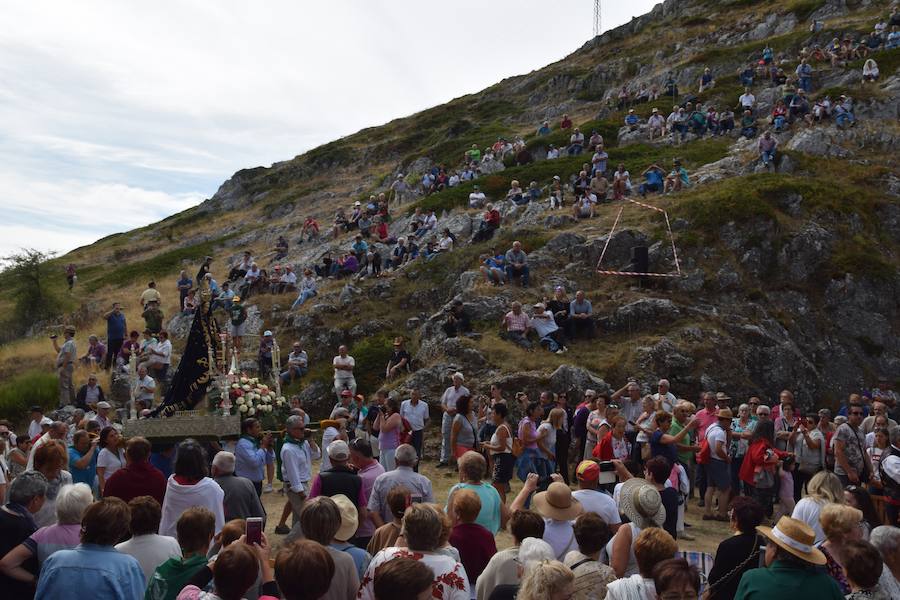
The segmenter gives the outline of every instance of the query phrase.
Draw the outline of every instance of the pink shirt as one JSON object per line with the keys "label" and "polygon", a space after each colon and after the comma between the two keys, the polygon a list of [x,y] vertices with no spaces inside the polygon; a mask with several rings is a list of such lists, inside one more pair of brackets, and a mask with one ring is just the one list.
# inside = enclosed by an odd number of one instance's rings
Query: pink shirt
{"label": "pink shirt", "polygon": [[[371,497],[375,481],[379,475],[385,472],[384,467],[377,461],[373,461],[366,467],[360,469],[357,473],[362,480],[362,490],[367,498]],[[370,537],[374,535],[375,529],[374,522],[367,518],[360,522],[356,533],[356,537]]]}
{"label": "pink shirt", "polygon": [[531,418],[525,417],[520,423],[518,432],[520,439],[522,439],[525,448],[537,449],[537,443],[536,439],[529,443],[524,443],[524,440],[530,437],[535,439],[536,435],[536,428],[534,423]]}
{"label": "pink shirt", "polygon": [[505,323],[506,321],[508,331],[519,331],[523,332],[527,330],[530,323],[528,315],[523,312],[517,315],[510,311],[505,316]]}
{"label": "pink shirt", "polygon": [[698,443],[705,439],[706,435],[706,431],[709,426],[717,422],[717,415],[718,409],[714,409],[710,411],[704,408],[696,412],[695,418],[699,424],[697,431]]}

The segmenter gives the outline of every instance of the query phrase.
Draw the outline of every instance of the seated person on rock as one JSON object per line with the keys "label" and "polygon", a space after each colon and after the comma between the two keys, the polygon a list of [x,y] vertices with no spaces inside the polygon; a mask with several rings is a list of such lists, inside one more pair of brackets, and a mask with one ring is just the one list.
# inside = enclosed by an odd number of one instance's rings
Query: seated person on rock
{"label": "seated person on rock", "polygon": [[495,231],[499,228],[501,220],[500,214],[498,210],[494,208],[492,204],[488,203],[483,214],[483,219],[479,226],[478,230],[474,235],[472,239],[472,243],[488,240],[492,238]]}
{"label": "seated person on rock", "polygon": [[663,189],[664,172],[657,164],[652,164],[641,174],[645,179],[644,183],[640,184],[639,188],[639,192],[642,197],[645,197],[648,192],[662,193]]}
{"label": "seated person on rock", "polygon": [[522,304],[517,301],[512,303],[510,311],[506,313],[501,321],[501,326],[506,330],[501,332],[501,337],[518,345],[526,349],[532,349],[532,344],[527,338],[527,332],[532,323],[527,314],[522,311]]}
{"label": "seated person on rock", "polygon": [[592,304],[585,296],[584,292],[580,290],[576,292],[575,299],[570,302],[568,309],[568,317],[566,321],[568,328],[567,333],[572,340],[578,337],[585,337],[589,339],[593,338],[595,334],[595,325],[593,317]]}
{"label": "seated person on rock", "polygon": [[455,299],[451,304],[451,306],[447,313],[447,317],[442,325],[442,329],[448,337],[455,337],[460,334],[470,333],[472,329],[470,317],[465,309],[461,300]]}
{"label": "seated person on rock", "polygon": [[561,354],[567,351],[566,342],[563,332],[556,323],[552,312],[548,310],[543,303],[536,303],[533,308],[533,314],[530,320],[530,327],[535,330],[538,336],[540,345],[546,347],[550,352]]}
{"label": "seated person on rock", "polygon": [[689,186],[689,175],[687,171],[682,165],[680,161],[676,159],[673,162],[673,169],[667,176],[664,183],[664,193],[680,191],[684,187]]}
{"label": "seated person on rock", "polygon": [[504,267],[505,257],[503,254],[494,254],[492,248],[492,254],[485,254],[480,256],[481,265],[479,269],[484,276],[486,281],[496,286],[505,284],[505,271]]}
{"label": "seated person on rock", "polygon": [[527,262],[527,255],[522,248],[521,242],[514,241],[511,249],[506,252],[505,259],[505,265],[507,280],[511,283],[514,279],[520,278],[522,287],[527,287],[529,282],[529,268]]}

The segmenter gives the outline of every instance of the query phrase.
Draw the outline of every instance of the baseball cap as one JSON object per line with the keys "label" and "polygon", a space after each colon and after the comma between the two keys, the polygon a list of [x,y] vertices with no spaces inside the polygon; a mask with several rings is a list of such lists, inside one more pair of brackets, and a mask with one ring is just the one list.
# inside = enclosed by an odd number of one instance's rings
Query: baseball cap
{"label": "baseball cap", "polygon": [[341,461],[345,460],[349,460],[349,447],[346,441],[340,440],[335,440],[328,445],[327,450],[328,457],[332,459]]}
{"label": "baseball cap", "polygon": [[47,425],[51,425],[54,421],[48,417],[43,417],[40,422],[40,426]]}
{"label": "baseball cap", "polygon": [[579,463],[576,469],[576,476],[579,481],[596,481],[599,479],[600,471],[600,467],[597,462],[590,460],[584,460]]}
{"label": "baseball cap", "polygon": [[266,330],[263,335],[266,336],[272,336],[273,334],[271,330]]}

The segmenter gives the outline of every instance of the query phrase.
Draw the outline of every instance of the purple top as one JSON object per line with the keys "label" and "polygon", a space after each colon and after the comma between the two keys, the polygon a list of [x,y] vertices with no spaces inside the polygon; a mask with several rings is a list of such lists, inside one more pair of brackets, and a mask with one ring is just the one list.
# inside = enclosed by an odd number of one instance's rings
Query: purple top
{"label": "purple top", "polygon": [[58,550],[73,548],[80,544],[81,524],[56,524],[40,528],[22,543],[38,558],[38,563],[42,564],[46,558]]}
{"label": "purple top", "polygon": [[[357,473],[362,480],[362,488],[367,498],[371,498],[373,487],[378,476],[385,472],[384,467],[377,461],[373,461],[369,466],[359,470]],[[371,537],[375,531],[375,527],[373,522],[367,518],[359,524],[355,537]]]}
{"label": "purple top", "polygon": [[[524,447],[530,449],[537,449],[536,432],[536,428],[534,422],[529,417],[525,417],[520,422],[518,430],[518,435],[523,442]],[[528,444],[523,441],[529,437],[536,438]]]}

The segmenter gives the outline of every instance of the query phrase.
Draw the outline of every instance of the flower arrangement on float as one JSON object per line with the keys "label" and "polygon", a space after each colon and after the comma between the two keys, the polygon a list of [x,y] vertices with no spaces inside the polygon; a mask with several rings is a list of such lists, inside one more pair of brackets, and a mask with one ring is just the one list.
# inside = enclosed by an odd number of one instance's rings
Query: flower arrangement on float
{"label": "flower arrangement on float", "polygon": [[220,404],[221,410],[230,412],[232,407],[240,418],[255,417],[263,422],[264,426],[275,425],[282,422],[289,412],[289,404],[284,396],[276,396],[276,391],[264,383],[260,382],[259,378],[250,378],[241,376],[231,383],[228,388],[227,402],[223,398]]}

